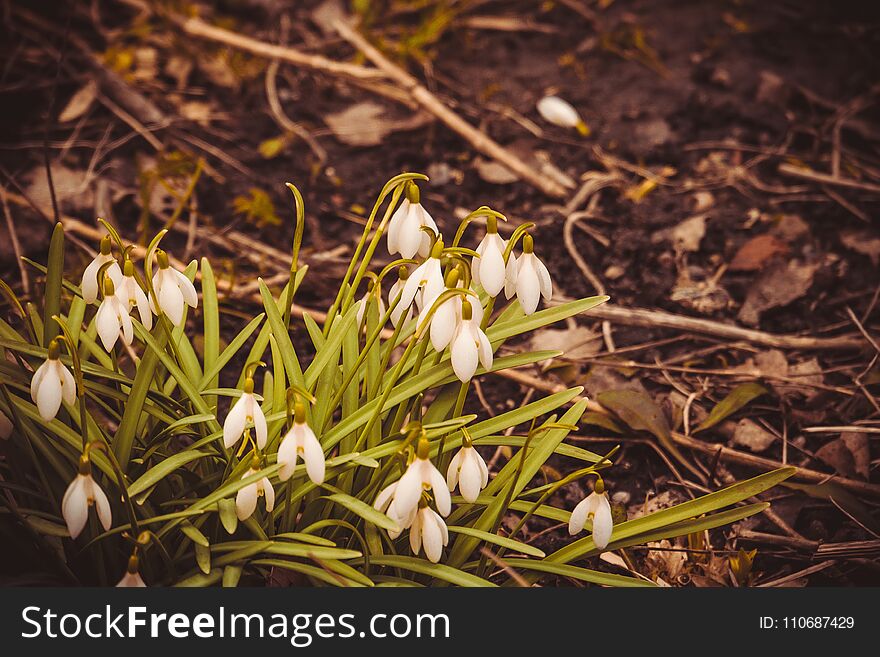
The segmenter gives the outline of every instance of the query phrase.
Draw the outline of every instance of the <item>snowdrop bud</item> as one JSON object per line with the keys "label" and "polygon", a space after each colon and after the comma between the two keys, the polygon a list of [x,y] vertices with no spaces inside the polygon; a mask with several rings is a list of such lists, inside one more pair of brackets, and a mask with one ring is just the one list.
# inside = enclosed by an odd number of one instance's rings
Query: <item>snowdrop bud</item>
{"label": "snowdrop bud", "polygon": [[[270,481],[267,477],[263,477],[239,490],[236,496],[236,514],[240,521],[245,521],[253,514],[257,506],[257,502],[260,497],[264,498],[266,512],[270,512],[274,509],[275,493]],[[259,472],[259,458],[255,457],[253,466],[243,475],[242,480]]]}
{"label": "snowdrop bud", "polygon": [[254,394],[254,383],[252,378],[248,377],[245,381],[242,394],[233,405],[225,420],[223,430],[225,447],[229,448],[236,444],[243,434],[248,425],[253,425],[256,435],[256,444],[259,449],[263,449],[267,441],[267,424],[265,416]]}
{"label": "snowdrop bud", "polygon": [[439,232],[436,223],[426,210],[421,206],[419,188],[413,181],[407,181],[406,186],[406,197],[391,217],[388,226],[388,249],[391,254],[400,253],[403,258],[413,258],[417,253],[422,257],[427,257],[431,247],[431,238],[421,227],[427,227],[437,235]]}
{"label": "snowdrop bud", "polygon": [[195,309],[198,304],[198,297],[192,282],[181,272],[171,267],[167,254],[161,250],[157,250],[158,271],[153,276],[152,284],[155,297],[150,297],[150,309],[157,315],[161,312],[167,316],[174,326],[179,326],[183,321],[186,304]]}
{"label": "snowdrop bud", "polygon": [[0,439],[9,439],[12,434],[14,426],[10,419],[0,410]]}
{"label": "snowdrop bud", "polygon": [[461,318],[451,342],[451,362],[456,376],[463,382],[467,382],[473,377],[479,363],[487,370],[491,368],[493,360],[493,353],[491,345],[474,314],[471,302],[465,299],[461,301]]}
{"label": "snowdrop bud", "polygon": [[571,535],[577,534],[584,529],[585,524],[588,519],[592,521],[592,534],[596,547],[601,550],[607,547],[611,537],[613,526],[613,522],[610,504],[601,478],[597,481],[594,491],[577,505],[572,512],[569,523],[569,531]]}
{"label": "snowdrop bud", "polygon": [[67,488],[62,501],[62,515],[66,523],[71,538],[77,538],[84,528],[88,518],[89,507],[95,506],[98,518],[105,530],[109,530],[112,522],[112,515],[110,506],[107,496],[94,480],[91,473],[91,466],[88,456],[84,455],[79,460],[79,473]]}
{"label": "snowdrop bud", "polygon": [[122,302],[129,315],[136,306],[140,318],[141,324],[149,331],[152,327],[152,315],[149,302],[145,293],[138,283],[134,273],[134,267],[131,260],[126,259],[124,264],[123,275],[122,279],[116,290],[116,294]]}
{"label": "snowdrop bud", "polygon": [[393,499],[395,518],[408,518],[417,509],[423,491],[431,490],[438,510],[444,517],[451,512],[451,498],[445,481],[442,475],[429,460],[430,444],[426,438],[420,438],[418,445],[416,457],[398,482]]}
{"label": "snowdrop bud", "polygon": [[84,272],[81,284],[82,299],[87,303],[93,303],[97,301],[99,290],[98,272],[106,263],[113,263],[104,271],[116,286],[121,282],[122,273],[116,261],[111,252],[111,237],[107,235],[100,240],[100,251],[86,268]]}
{"label": "snowdrop bud", "polygon": [[281,467],[279,471],[279,478],[283,481],[287,481],[293,474],[297,463],[298,457],[302,457],[309,477],[312,482],[318,485],[323,484],[326,467],[323,450],[316,436],[305,420],[305,408],[302,402],[297,401],[295,405],[294,421],[290,429],[282,440],[277,453],[277,460]]}
{"label": "snowdrop bud", "polygon": [[56,416],[61,405],[62,400],[69,404],[74,404],[76,400],[76,386],[74,378],[70,371],[60,363],[60,341],[57,337],[50,342],[48,350],[48,358],[35,372],[32,378],[30,390],[31,396],[36,405],[43,420],[48,422]]}
{"label": "snowdrop bud", "polygon": [[132,587],[134,588],[147,587],[139,572],[139,560],[136,555],[132,555],[129,560],[126,574],[122,578],[117,584],[116,587]]}
{"label": "snowdrop bud", "polygon": [[413,554],[418,555],[423,547],[425,555],[431,562],[436,563],[441,559],[443,546],[448,545],[449,536],[447,527],[441,516],[427,506],[426,502],[422,500],[410,528],[410,544]]}
{"label": "snowdrop bud", "polygon": [[581,135],[586,136],[589,134],[589,129],[579,115],[573,106],[566,101],[556,96],[546,96],[536,103],[538,111],[543,118],[550,123],[561,127],[577,129]]}
{"label": "snowdrop bud", "polygon": [[523,237],[523,254],[518,258],[514,258],[512,254],[509,259],[506,272],[505,295],[509,300],[515,293],[525,314],[529,315],[534,313],[541,297],[548,301],[552,298],[552,283],[549,272],[544,264],[533,252],[533,238],[527,234]]}
{"label": "snowdrop bud", "polygon": [[[389,291],[388,298],[389,305],[393,305],[399,294],[400,295],[409,276],[409,270],[405,265],[401,265],[398,269],[398,280],[394,282]],[[396,327],[400,324],[409,322],[412,318],[414,313],[412,302],[405,308],[403,304],[399,302],[393,309],[390,317],[392,324]]]}
{"label": "snowdrop bud", "polygon": [[133,327],[129,313],[129,309],[117,295],[113,281],[109,277],[104,280],[104,297],[95,316],[95,324],[102,343],[108,352],[112,351],[121,331],[125,343],[130,345],[133,339]]}
{"label": "snowdrop bud", "polygon": [[462,496],[466,501],[471,503],[475,502],[480,492],[488,483],[489,474],[487,465],[477,450],[466,440],[462,448],[451,460],[447,473],[447,484],[451,493],[458,484]]}
{"label": "snowdrop bud", "polygon": [[487,219],[487,230],[486,234],[476,250],[480,257],[472,260],[471,268],[474,282],[482,287],[490,296],[495,297],[504,289],[506,268],[504,260],[504,252],[508,243],[498,235],[497,228],[497,219],[490,215]]}

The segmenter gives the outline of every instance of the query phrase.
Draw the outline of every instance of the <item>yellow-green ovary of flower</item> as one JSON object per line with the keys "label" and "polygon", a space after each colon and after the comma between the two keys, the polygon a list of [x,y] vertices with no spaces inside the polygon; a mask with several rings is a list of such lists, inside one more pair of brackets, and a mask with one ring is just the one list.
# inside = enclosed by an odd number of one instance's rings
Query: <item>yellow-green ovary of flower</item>
{"label": "yellow-green ovary of flower", "polygon": [[604,490],[600,492],[593,492],[578,504],[572,512],[569,523],[569,531],[571,535],[577,534],[584,529],[585,523],[589,518],[592,522],[592,534],[596,547],[601,550],[607,546],[610,540],[613,528],[613,522],[611,509],[607,494]]}
{"label": "yellow-green ovary of flower", "polygon": [[482,364],[487,371],[491,368],[493,361],[493,353],[491,345],[486,335],[482,329],[469,301],[463,299],[462,304],[461,318],[455,330],[450,347],[452,367],[457,377],[463,382],[469,381],[476,371],[478,364]]}
{"label": "yellow-green ovary of flower", "polygon": [[82,297],[85,302],[91,304],[97,301],[100,288],[97,278],[101,268],[108,263],[112,263],[105,270],[106,275],[116,286],[121,282],[123,274],[111,251],[111,243],[108,235],[101,240],[99,252],[85,269],[81,284]]}
{"label": "yellow-green ovary of flower", "polygon": [[544,264],[533,252],[533,244],[531,236],[526,235],[523,241],[523,252],[517,259],[511,254],[507,265],[505,287],[505,295],[509,300],[515,294],[525,314],[529,315],[535,313],[541,296],[548,302],[552,297],[552,283],[549,272]]}
{"label": "yellow-green ovary of flower", "polygon": [[414,555],[418,555],[421,549],[424,549],[425,555],[431,562],[438,563],[442,555],[442,548],[448,544],[449,536],[447,527],[442,517],[428,506],[422,506],[416,513],[409,530],[410,546]]}
{"label": "yellow-green ovary of flower", "polygon": [[403,258],[411,258],[418,254],[422,257],[427,257],[431,247],[431,238],[421,227],[430,228],[435,234],[439,233],[438,228],[434,220],[419,202],[419,191],[415,183],[409,182],[406,189],[406,196],[392,216],[388,224],[387,245],[390,254],[400,253]]}
{"label": "yellow-green ovary of flower", "polygon": [[116,295],[121,300],[130,315],[133,308],[137,307],[141,323],[148,332],[152,327],[152,314],[147,296],[136,280],[131,262],[127,260],[122,278],[116,289]]}
{"label": "yellow-green ovary of flower", "polygon": [[196,308],[198,304],[198,297],[194,285],[184,274],[170,266],[167,256],[164,252],[159,252],[158,261],[159,267],[153,276],[152,283],[154,295],[150,299],[150,307],[153,313],[157,315],[161,312],[167,316],[174,326],[179,326],[183,321],[185,305]]}
{"label": "yellow-green ovary of flower", "polygon": [[70,534],[71,538],[77,538],[87,523],[89,507],[94,505],[100,522],[105,530],[109,530],[112,522],[112,513],[108,498],[104,492],[94,480],[87,460],[81,459],[79,473],[67,488],[62,501],[62,514]]}
{"label": "yellow-green ovary of flower", "polygon": [[256,436],[256,444],[259,449],[264,449],[267,442],[267,422],[263,411],[256,399],[253,390],[253,380],[249,378],[245,382],[245,386],[242,394],[231,408],[224,422],[223,429],[224,444],[227,449],[235,445],[242,436],[248,425],[253,425]]}
{"label": "yellow-green ovary of flower", "polygon": [[[274,509],[275,497],[275,493],[270,481],[267,477],[263,477],[239,490],[236,496],[236,514],[240,521],[244,521],[252,515],[256,509],[258,498],[263,497],[265,501],[265,508],[266,512],[270,512]],[[251,468],[243,475],[242,480],[257,473],[259,471]]]}
{"label": "yellow-green ovary of flower", "polygon": [[307,474],[312,482],[318,485],[323,484],[326,466],[323,450],[317,438],[311,428],[304,422],[295,422],[283,438],[277,453],[277,461],[281,466],[278,477],[283,481],[287,481],[293,474],[299,457],[301,456],[305,464]]}
{"label": "yellow-green ovary of flower", "polygon": [[55,418],[61,405],[62,400],[68,404],[74,404],[76,400],[76,384],[72,374],[59,360],[59,345],[57,341],[53,341],[49,347],[47,360],[36,370],[31,380],[30,393],[42,419],[47,422]]}
{"label": "yellow-green ovary of flower", "polygon": [[130,345],[133,339],[133,327],[129,312],[129,307],[117,295],[113,282],[108,278],[105,282],[105,294],[96,314],[95,323],[98,334],[105,349],[109,352],[113,349],[121,331],[125,344]]}
{"label": "yellow-green ovary of flower", "polygon": [[448,489],[452,492],[457,484],[463,498],[471,504],[476,501],[481,490],[488,484],[489,474],[488,468],[484,460],[473,446],[464,446],[456,454],[451,461],[448,468],[446,477]]}

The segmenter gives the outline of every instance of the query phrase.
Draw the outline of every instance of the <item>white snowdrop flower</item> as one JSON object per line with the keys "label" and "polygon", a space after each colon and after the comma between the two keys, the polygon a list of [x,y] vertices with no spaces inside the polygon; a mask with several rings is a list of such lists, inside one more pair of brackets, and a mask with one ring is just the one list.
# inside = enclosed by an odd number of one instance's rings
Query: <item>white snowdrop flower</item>
{"label": "white snowdrop flower", "polygon": [[123,276],[119,284],[116,288],[116,295],[123,303],[129,314],[136,306],[140,318],[141,324],[149,331],[152,327],[152,313],[147,295],[138,283],[134,273],[134,268],[133,264],[130,260],[126,260],[124,264]]}
{"label": "white snowdrop flower", "polygon": [[154,314],[164,313],[174,326],[179,326],[184,318],[185,304],[195,309],[198,304],[198,296],[192,282],[181,272],[171,267],[166,252],[157,249],[158,271],[153,275],[152,284],[155,297],[150,297],[150,307]]}
{"label": "white snowdrop flower", "polygon": [[282,440],[277,453],[277,461],[281,466],[278,477],[283,481],[287,481],[293,474],[299,457],[303,458],[308,476],[312,482],[319,485],[323,483],[325,474],[325,461],[323,449],[313,431],[305,421],[305,409],[302,402],[297,401],[295,407],[294,420],[290,429],[285,435]]}
{"label": "white snowdrop flower", "polygon": [[[429,298],[426,296],[417,321],[417,329],[421,331],[426,321],[430,321],[429,329],[431,342],[437,352],[442,352],[452,339],[460,313],[460,297],[456,296],[448,298],[435,309],[432,316],[430,312],[441,294],[437,294]],[[462,285],[458,268],[453,268],[446,276],[443,292],[458,288]]]}
{"label": "white snowdrop flower", "polygon": [[267,422],[262,409],[256,399],[254,393],[254,383],[252,378],[248,377],[245,381],[242,394],[232,406],[224,422],[223,430],[224,446],[229,448],[236,444],[243,434],[248,425],[253,425],[256,435],[256,444],[259,449],[264,449],[267,441]]}
{"label": "white snowdrop flower", "polygon": [[474,259],[471,266],[474,283],[481,286],[491,297],[495,297],[504,289],[506,268],[504,260],[504,252],[508,243],[497,233],[497,219],[491,215],[487,219],[487,232],[475,251],[481,256]]}
{"label": "white snowdrop flower", "polygon": [[128,306],[118,297],[112,280],[108,277],[104,282],[104,297],[95,316],[95,324],[102,343],[108,352],[112,351],[121,331],[125,344],[130,345],[133,339],[133,327]]}
{"label": "white snowdrop flower", "polygon": [[97,278],[101,267],[108,263],[113,263],[104,271],[116,286],[121,282],[122,272],[111,252],[111,237],[107,235],[100,240],[100,251],[86,268],[83,275],[81,286],[82,298],[87,303],[93,303],[97,301],[100,287]]}
{"label": "white snowdrop flower", "polygon": [[476,319],[471,303],[466,299],[461,301],[461,319],[457,326],[451,342],[451,362],[456,375],[463,383],[468,381],[473,377],[479,362],[487,370],[491,368],[493,361],[493,353],[491,345],[486,335],[480,327],[480,323]]}
{"label": "white snowdrop flower", "polygon": [[129,560],[129,561],[126,573],[116,585],[116,587],[129,588],[142,588],[147,586],[139,573],[139,560],[136,555],[132,555]]}
{"label": "white snowdrop flower", "polygon": [[429,253],[431,246],[431,238],[421,227],[428,227],[436,234],[440,233],[433,219],[420,203],[420,195],[418,186],[410,180],[406,186],[406,196],[392,216],[388,225],[388,249],[391,254],[399,253],[404,258],[413,258],[417,253],[422,257],[426,257]]}
{"label": "white snowdrop flower", "polygon": [[397,513],[397,509],[394,505],[394,498],[399,482],[399,481],[391,484],[382,490],[377,496],[373,505],[375,509],[384,513],[397,523],[398,528],[394,530],[388,529],[389,538],[395,539],[399,537],[403,530],[411,526],[418,508],[418,505],[413,509],[404,517]]}
{"label": "white snowdrop flower", "polygon": [[462,496],[466,501],[472,503],[476,501],[480,492],[488,484],[489,472],[484,459],[467,439],[460,451],[454,456],[449,465],[446,478],[450,493],[458,485]]}
{"label": "white snowdrop flower", "polygon": [[357,326],[361,326],[364,320],[364,318],[371,295],[373,296],[378,304],[378,314],[380,322],[386,311],[386,308],[381,296],[374,293],[372,283],[369,290],[357,301],[356,322]]}
{"label": "white snowdrop flower", "polygon": [[429,460],[430,445],[427,439],[421,438],[418,444],[416,457],[399,480],[393,495],[393,518],[407,519],[418,507],[423,491],[431,490],[438,510],[444,517],[451,512],[451,498],[445,481],[442,475]]}
{"label": "white snowdrop flower", "polygon": [[507,265],[505,287],[505,295],[509,300],[515,293],[525,314],[529,315],[534,313],[541,297],[548,302],[552,296],[552,283],[548,270],[541,260],[533,252],[533,238],[529,235],[525,235],[523,239],[523,252],[520,257],[516,258],[511,254]]}
{"label": "white snowdrop flower", "polygon": [[572,512],[569,523],[569,531],[571,535],[577,534],[584,529],[585,524],[588,519],[592,521],[592,534],[596,547],[601,550],[607,547],[611,537],[613,526],[611,507],[601,478],[596,484],[594,491],[578,504]]}
{"label": "white snowdrop flower", "polygon": [[[263,477],[239,490],[236,496],[236,512],[240,522],[248,519],[256,510],[258,498],[263,497],[265,501],[265,506],[266,512],[270,512],[274,509],[275,493],[270,481],[267,477]],[[252,467],[243,475],[242,480],[257,473],[259,469]]]}
{"label": "white snowdrop flower", "polygon": [[[414,314],[413,303],[411,302],[406,306],[402,303],[397,303],[391,313],[390,318],[393,326],[397,327],[401,323],[405,324],[411,320]],[[409,277],[409,270],[405,265],[401,265],[398,269],[398,278],[392,285],[388,294],[388,300],[389,306],[393,305],[398,296],[402,293],[405,284]]]}
{"label": "white snowdrop flower", "polygon": [[426,503],[422,502],[414,518],[409,531],[410,544],[413,554],[418,555],[423,547],[426,556],[432,563],[438,563],[442,555],[443,546],[448,545],[449,536],[447,527],[442,517],[436,512],[428,507]]}
{"label": "white snowdrop flower", "polygon": [[581,135],[586,136],[589,134],[589,129],[581,118],[576,109],[568,102],[556,96],[546,96],[537,102],[537,109],[539,113],[545,120],[554,125],[566,128],[576,128]]}
{"label": "white snowdrop flower", "polygon": [[89,507],[94,505],[100,522],[105,530],[109,530],[112,522],[112,514],[110,505],[106,494],[94,480],[91,473],[91,465],[88,457],[84,455],[80,458],[79,467],[79,473],[67,488],[62,501],[62,515],[66,523],[71,538],[77,538],[85,526],[88,518]]}
{"label": "white snowdrop flower", "polygon": [[10,419],[0,410],[0,438],[5,440],[10,438],[12,434],[14,426]]}
{"label": "white snowdrop flower", "polygon": [[442,240],[438,239],[433,246],[429,257],[410,274],[403,287],[399,303],[404,307],[410,307],[414,301],[422,308],[427,305],[427,301],[434,299],[445,290],[445,286],[440,259],[444,246]]}
{"label": "white snowdrop flower", "polygon": [[49,343],[48,358],[35,372],[32,378],[30,390],[31,396],[36,405],[43,420],[48,422],[56,416],[61,405],[62,400],[68,404],[74,404],[76,400],[76,385],[73,375],[59,360],[60,350],[60,341],[56,339]]}

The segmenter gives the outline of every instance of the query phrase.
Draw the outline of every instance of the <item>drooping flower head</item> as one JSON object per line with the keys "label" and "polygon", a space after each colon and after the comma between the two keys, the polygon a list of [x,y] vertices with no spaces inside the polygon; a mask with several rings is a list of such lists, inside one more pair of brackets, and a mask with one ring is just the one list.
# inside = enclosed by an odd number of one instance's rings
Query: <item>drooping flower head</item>
{"label": "drooping flower head", "polygon": [[548,270],[541,260],[534,253],[534,244],[532,236],[527,234],[523,238],[523,252],[520,257],[516,258],[511,254],[507,264],[505,288],[505,295],[509,300],[515,294],[525,314],[529,315],[534,313],[541,297],[548,301],[552,298],[552,284]]}
{"label": "drooping flower head", "polygon": [[122,279],[116,289],[116,294],[122,302],[129,314],[136,306],[140,318],[141,324],[149,331],[152,327],[152,314],[147,296],[139,284],[134,273],[134,266],[131,260],[126,259],[124,263]]}
{"label": "drooping flower head", "polygon": [[443,240],[438,238],[431,249],[429,257],[410,274],[403,287],[399,304],[408,307],[415,301],[422,309],[445,290],[445,286],[441,263],[441,258],[444,247]]}
{"label": "drooping flower head", "polygon": [[422,257],[427,257],[431,248],[431,237],[422,228],[428,228],[435,234],[439,233],[436,223],[420,203],[420,194],[418,186],[412,181],[407,181],[405,191],[406,197],[391,217],[388,226],[388,249],[391,254],[399,253],[404,258],[413,258],[417,253]]}
{"label": "drooping flower head", "polygon": [[[255,512],[259,498],[264,498],[266,512],[270,512],[274,509],[275,493],[268,477],[263,477],[240,489],[236,496],[236,514],[240,521],[246,520]],[[258,452],[255,450],[251,466],[242,477],[242,480],[259,472],[261,460]]]}
{"label": "drooping flower head", "polygon": [[476,371],[478,364],[482,364],[485,369],[490,369],[493,362],[493,353],[491,345],[474,312],[471,302],[465,298],[461,300],[461,318],[455,330],[450,349],[452,367],[457,377],[463,382],[469,381]]}
{"label": "drooping flower head", "polygon": [[84,272],[81,284],[82,297],[85,302],[91,304],[97,301],[100,288],[98,277],[99,272],[104,265],[110,264],[105,270],[105,274],[118,286],[122,279],[122,273],[116,260],[111,253],[112,247],[110,235],[105,235],[100,242],[99,252],[86,268]]}
{"label": "drooping flower head", "polygon": [[80,457],[78,474],[67,488],[62,501],[62,515],[66,523],[70,536],[75,539],[79,536],[86,524],[90,507],[95,506],[99,521],[105,530],[109,530],[112,522],[112,511],[107,496],[93,478],[90,460],[87,452]]}
{"label": "drooping flower head", "polygon": [[198,304],[198,296],[192,282],[181,272],[171,267],[167,254],[158,248],[156,252],[157,257],[158,269],[153,276],[152,283],[154,295],[150,297],[150,308],[156,315],[165,314],[174,326],[179,326],[183,321],[186,304],[195,309]]}
{"label": "drooping flower head", "polygon": [[592,522],[592,534],[596,547],[601,550],[608,546],[613,528],[612,512],[603,480],[599,478],[596,483],[594,491],[578,504],[572,512],[569,523],[569,531],[572,536],[583,530],[587,520]]}
{"label": "drooping flower head", "polygon": [[254,392],[254,382],[252,377],[248,376],[245,380],[242,394],[231,408],[224,422],[223,429],[224,446],[228,449],[237,443],[244,433],[247,427],[252,425],[256,434],[256,444],[259,449],[264,449],[267,441],[268,431],[266,419],[262,409],[256,399]]}
{"label": "drooping flower head", "polygon": [[504,259],[504,252],[508,243],[498,234],[496,217],[492,215],[487,215],[487,230],[485,235],[476,250],[480,257],[474,258],[471,267],[474,283],[482,286],[486,293],[493,297],[497,296],[504,288],[506,267]]}
{"label": "drooping flower head", "polygon": [[47,360],[35,371],[31,381],[30,393],[43,420],[48,422],[56,416],[61,405],[62,400],[68,404],[74,404],[76,400],[76,384],[72,374],[59,360],[61,338],[55,338],[49,343]]}
{"label": "drooping flower head", "polygon": [[422,437],[418,443],[415,458],[401,477],[394,491],[393,499],[389,504],[389,516],[398,521],[409,519],[418,508],[420,498],[424,491],[431,491],[438,510],[443,516],[447,516],[451,510],[451,498],[444,478],[434,465],[429,461],[430,443],[426,438]]}
{"label": "drooping flower head", "polygon": [[468,434],[463,433],[462,447],[451,460],[447,472],[447,484],[451,493],[458,484],[462,496],[466,501],[472,503],[476,501],[480,492],[488,483],[489,473],[488,468],[483,458],[473,446]]}
{"label": "drooping flower head", "polygon": [[589,135],[589,129],[576,110],[570,103],[556,96],[546,96],[537,102],[537,108],[539,113],[544,119],[550,123],[561,127],[570,128],[575,128],[581,135],[585,136]]}
{"label": "drooping flower head", "polygon": [[442,555],[442,548],[448,544],[449,536],[447,527],[443,519],[439,514],[429,507],[427,502],[423,497],[419,502],[418,509],[409,528],[410,546],[414,555],[418,555],[423,548],[425,555],[432,563],[438,563]]}
{"label": "drooping flower head", "polygon": [[277,455],[277,461],[281,466],[278,477],[285,482],[293,475],[298,459],[302,458],[305,464],[307,474],[312,482],[318,485],[323,484],[326,466],[323,449],[313,431],[306,422],[305,404],[298,398],[295,403],[294,419],[289,430],[282,439]]}
{"label": "drooping flower head", "polygon": [[369,304],[373,299],[378,305],[378,313],[380,320],[385,315],[386,309],[381,294],[381,287],[377,288],[378,283],[371,279],[368,284],[368,288],[364,295],[357,302],[356,321],[358,328],[362,325]]}
{"label": "drooping flower head", "polygon": [[121,331],[125,344],[130,345],[133,339],[133,327],[128,307],[117,294],[115,286],[111,278],[106,277],[104,281],[104,297],[95,316],[95,324],[102,343],[108,352],[112,351]]}

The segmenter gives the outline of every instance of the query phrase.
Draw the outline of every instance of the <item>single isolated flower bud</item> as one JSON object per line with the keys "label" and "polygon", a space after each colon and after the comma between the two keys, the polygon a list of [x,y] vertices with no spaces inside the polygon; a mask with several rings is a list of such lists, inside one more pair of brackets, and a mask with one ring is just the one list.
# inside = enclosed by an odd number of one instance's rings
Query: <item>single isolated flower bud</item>
{"label": "single isolated flower bud", "polygon": [[429,253],[431,246],[430,236],[421,227],[430,228],[435,234],[439,233],[438,227],[433,219],[420,203],[420,194],[418,186],[413,181],[407,181],[405,192],[406,196],[390,219],[388,226],[388,249],[391,254],[399,253],[404,258],[413,258],[417,253],[422,257],[426,257]]}
{"label": "single isolated flower bud", "polygon": [[311,481],[319,486],[324,480],[326,466],[323,450],[313,431],[306,422],[304,403],[297,401],[295,405],[294,420],[290,429],[282,440],[277,453],[277,462],[281,464],[279,475],[280,481],[286,481],[293,475],[299,456],[303,459],[307,473]]}
{"label": "single isolated flower bud", "polygon": [[125,344],[130,345],[133,339],[133,327],[128,307],[117,295],[113,281],[108,276],[104,282],[104,297],[95,316],[95,324],[102,343],[108,352],[112,351],[121,331]]}
{"label": "single isolated flower bud", "polygon": [[507,264],[505,288],[505,295],[509,300],[515,294],[525,314],[529,315],[534,313],[542,296],[548,302],[552,296],[552,283],[549,272],[544,264],[534,253],[533,238],[528,234],[523,237],[523,253],[518,259],[511,254]]}
{"label": "single isolated flower bud", "polygon": [[229,449],[238,442],[248,425],[253,425],[256,435],[256,444],[259,449],[265,448],[268,432],[266,418],[254,394],[254,383],[252,378],[248,377],[245,381],[242,394],[233,405],[224,422],[223,428],[224,446]]}
{"label": "single isolated flower bud", "polygon": [[195,309],[198,304],[198,296],[192,282],[181,272],[171,267],[167,254],[161,250],[157,250],[158,269],[153,276],[152,283],[155,298],[151,296],[150,301],[150,307],[154,314],[164,313],[175,327],[182,323],[186,304]]}
{"label": "single isolated flower bud", "polygon": [[92,477],[91,465],[88,456],[84,455],[79,460],[79,473],[67,488],[62,501],[62,515],[67,525],[71,538],[77,538],[85,526],[88,519],[89,507],[95,506],[98,518],[105,530],[109,530],[112,522],[112,512],[107,496]]}
{"label": "single isolated flower bud", "polygon": [[504,259],[504,252],[508,243],[498,235],[497,226],[497,219],[490,215],[487,219],[487,231],[483,239],[478,246],[476,250],[480,257],[474,258],[471,266],[473,279],[476,284],[481,285],[488,295],[495,298],[504,288],[506,269]]}
{"label": "single isolated flower bud", "polygon": [[537,108],[539,113],[545,120],[554,125],[566,128],[574,128],[583,136],[589,135],[589,129],[576,110],[570,103],[556,96],[546,96],[537,102]]}
{"label": "single isolated flower bud", "polygon": [[55,418],[61,405],[62,400],[68,404],[74,404],[76,400],[76,385],[73,375],[59,360],[60,350],[60,341],[57,337],[49,344],[47,360],[36,370],[32,378],[30,390],[31,396],[36,405],[43,420],[47,422]]}
{"label": "single isolated flower bud", "polygon": [[599,478],[593,492],[578,504],[572,512],[569,524],[569,531],[571,535],[577,534],[584,529],[585,524],[588,519],[592,521],[592,534],[596,547],[601,550],[608,546],[613,528],[613,519],[610,505],[603,481]]}

